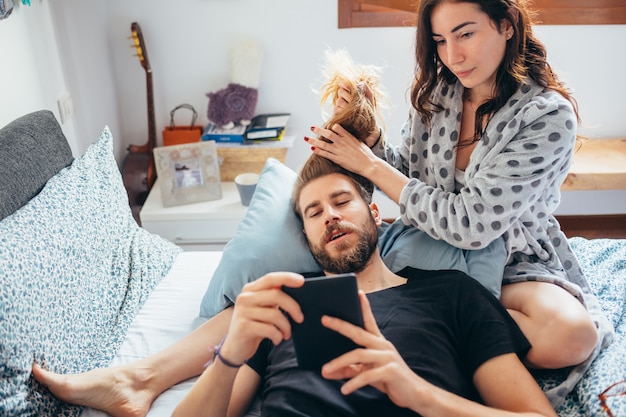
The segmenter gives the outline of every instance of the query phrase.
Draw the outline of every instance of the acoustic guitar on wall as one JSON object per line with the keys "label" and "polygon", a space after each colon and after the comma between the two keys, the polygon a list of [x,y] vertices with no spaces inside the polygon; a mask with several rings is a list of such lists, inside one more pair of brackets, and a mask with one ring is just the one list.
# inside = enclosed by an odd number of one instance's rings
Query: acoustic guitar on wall
{"label": "acoustic guitar on wall", "polygon": [[156,173],[153,152],[156,142],[156,130],[152,76],[152,71],[140,26],[137,22],[132,22],[131,27],[133,45],[140,62],[146,74],[148,127],[148,135],[147,142],[142,146],[132,145],[128,146],[128,153],[122,165],[122,179],[128,194],[130,207],[136,222],[140,225],[139,213],[156,179]]}

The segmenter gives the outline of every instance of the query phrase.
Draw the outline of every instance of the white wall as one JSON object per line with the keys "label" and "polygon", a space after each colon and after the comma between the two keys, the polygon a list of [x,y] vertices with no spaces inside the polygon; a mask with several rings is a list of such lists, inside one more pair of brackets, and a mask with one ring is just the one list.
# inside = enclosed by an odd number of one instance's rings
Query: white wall
{"label": "white wall", "polygon": [[[79,153],[98,135],[105,123],[109,125],[118,141],[118,156],[120,161],[129,143],[143,144],[147,139],[147,122],[144,72],[130,47],[130,23],[136,20],[141,25],[154,75],[154,88],[158,139],[160,143],[162,128],[169,123],[169,110],[184,102],[194,105],[200,114],[199,123],[206,124],[207,92],[222,88],[229,82],[229,50],[237,39],[252,36],[261,43],[264,51],[257,112],[291,111],[289,134],[296,135],[296,144],[288,154],[287,164],[296,170],[310,152],[302,139],[311,125],[321,123],[318,97],[311,89],[320,85],[320,69],[325,48],[347,48],[356,61],[384,66],[383,81],[391,95],[394,107],[388,122],[392,139],[397,136],[408,109],[406,95],[413,69],[413,28],[337,29],[337,3],[333,0],[176,0],[114,0],[103,2],[92,0],[68,0],[53,2],[42,0],[19,10],[18,14],[0,23],[0,38],[15,38],[14,50],[9,46],[11,62],[2,57],[1,79],[6,80],[9,75],[27,78],[0,100],[0,122],[6,122],[35,106],[56,109],[56,98],[68,90],[74,98],[76,113],[71,125],[75,151]],[[626,36],[626,25],[608,26],[537,26],[536,33],[546,44],[552,65],[573,90],[579,103],[584,125],[580,132],[593,137],[626,137],[626,120],[623,102],[626,92],[626,57],[622,43]],[[566,193],[562,209],[569,213],[583,207],[584,212],[625,212],[626,192],[601,193],[594,207],[582,206],[589,194]],[[42,50],[46,57],[44,66],[37,66],[41,59],[34,56]],[[186,123],[186,114],[181,113],[179,123]],[[5,116],[6,109],[11,109],[10,116]]]}
{"label": "white wall", "polygon": [[[16,9],[8,19],[0,21],[0,39],[2,39],[2,51],[0,57],[0,126],[3,126],[19,116],[42,109],[52,110],[60,121],[56,101],[67,89],[54,32],[48,3],[33,2],[33,6]],[[74,125],[69,122],[62,127],[73,150],[77,148],[77,142],[74,133]]]}
{"label": "white wall", "polygon": [[[314,0],[298,1],[282,0],[258,1],[236,0],[232,1],[180,0],[172,8],[172,2],[142,0],[129,2],[110,2],[110,37],[118,47],[113,48],[118,91],[123,91],[123,99],[119,101],[123,131],[134,137],[140,137],[145,130],[145,88],[143,84],[144,74],[139,64],[126,47],[130,23],[135,19],[141,25],[154,75],[155,100],[159,138],[164,125],[169,122],[169,111],[179,104],[189,102],[199,111],[201,123],[206,124],[207,99],[205,93],[224,88],[230,80],[229,50],[238,39],[250,37],[257,39],[263,48],[264,53],[259,90],[258,112],[291,111],[289,133],[298,136],[296,145],[289,155],[288,164],[294,167],[303,162],[310,152],[301,139],[308,131],[308,127],[321,121],[317,95],[311,89],[320,85],[320,70],[324,50],[328,47],[349,49],[356,59],[379,64],[390,63],[384,75],[390,79],[389,87],[399,101],[398,117],[392,125],[399,126],[406,113],[406,105],[402,99],[412,71],[411,51],[412,29],[381,29],[368,35],[363,31],[337,31],[336,2]],[[187,123],[187,114],[181,112],[180,123]]]}
{"label": "white wall", "polygon": [[[109,127],[117,140],[114,145],[117,158],[120,162],[125,154],[128,143],[125,132],[120,128],[118,101],[125,99],[123,94],[118,96],[111,54],[112,47],[109,41],[109,24],[107,2],[89,0],[85,1],[57,1],[41,0],[42,2],[50,4],[52,19],[54,23],[54,34],[57,40],[67,87],[73,99],[75,112],[73,118],[77,130],[78,144],[76,151],[79,155],[97,138],[105,125]],[[24,7],[24,12],[29,12]]]}

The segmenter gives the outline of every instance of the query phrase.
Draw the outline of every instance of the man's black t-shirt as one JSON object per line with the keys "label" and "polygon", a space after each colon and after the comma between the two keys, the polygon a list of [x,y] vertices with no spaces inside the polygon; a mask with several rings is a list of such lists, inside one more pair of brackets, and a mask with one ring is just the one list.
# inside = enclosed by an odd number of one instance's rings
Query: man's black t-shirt
{"label": "man's black t-shirt", "polygon": [[[405,361],[414,372],[435,385],[466,398],[482,402],[472,382],[472,377],[477,368],[491,358],[508,353],[526,354],[530,345],[515,323],[496,298],[473,279],[458,271],[428,271],[406,268],[398,274],[408,279],[406,284],[367,294],[378,325],[385,338],[392,342]],[[396,407],[385,394],[372,387],[363,388],[346,397],[338,390],[343,381],[327,381],[317,372],[298,369],[293,343],[286,340],[277,347],[266,339],[248,363],[263,379],[261,390],[262,400],[262,416],[416,416],[412,411]]]}

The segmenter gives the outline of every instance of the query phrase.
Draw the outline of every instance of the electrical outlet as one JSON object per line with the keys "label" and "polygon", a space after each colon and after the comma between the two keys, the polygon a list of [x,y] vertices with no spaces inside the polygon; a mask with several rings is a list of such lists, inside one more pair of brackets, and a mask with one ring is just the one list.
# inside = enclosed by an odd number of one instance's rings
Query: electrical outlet
{"label": "electrical outlet", "polygon": [[63,95],[57,101],[58,106],[61,120],[61,123],[64,123],[72,117],[74,110],[73,105],[73,101],[71,96],[68,92]]}

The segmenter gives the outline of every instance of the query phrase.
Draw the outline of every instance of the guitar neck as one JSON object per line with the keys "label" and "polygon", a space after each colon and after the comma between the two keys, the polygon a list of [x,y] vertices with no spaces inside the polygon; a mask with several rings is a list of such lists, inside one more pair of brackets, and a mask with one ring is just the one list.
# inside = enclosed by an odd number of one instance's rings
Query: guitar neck
{"label": "guitar neck", "polygon": [[137,55],[146,74],[146,87],[147,103],[148,125],[148,139],[146,143],[140,146],[134,145],[129,145],[129,151],[139,153],[148,153],[151,157],[153,149],[156,147],[156,128],[153,91],[152,72],[149,62],[148,56],[140,26],[136,21],[131,24],[131,31]]}
{"label": "guitar neck", "polygon": [[152,79],[152,71],[148,69],[146,72],[146,88],[147,104],[148,126],[148,141],[143,145],[129,145],[129,151],[131,152],[152,154],[153,149],[156,147],[156,127],[154,105],[154,101]]}
{"label": "guitar neck", "polygon": [[156,147],[156,124],[155,120],[154,99],[153,91],[152,70],[146,70],[147,101],[148,127],[148,141],[147,145],[150,152]]}

